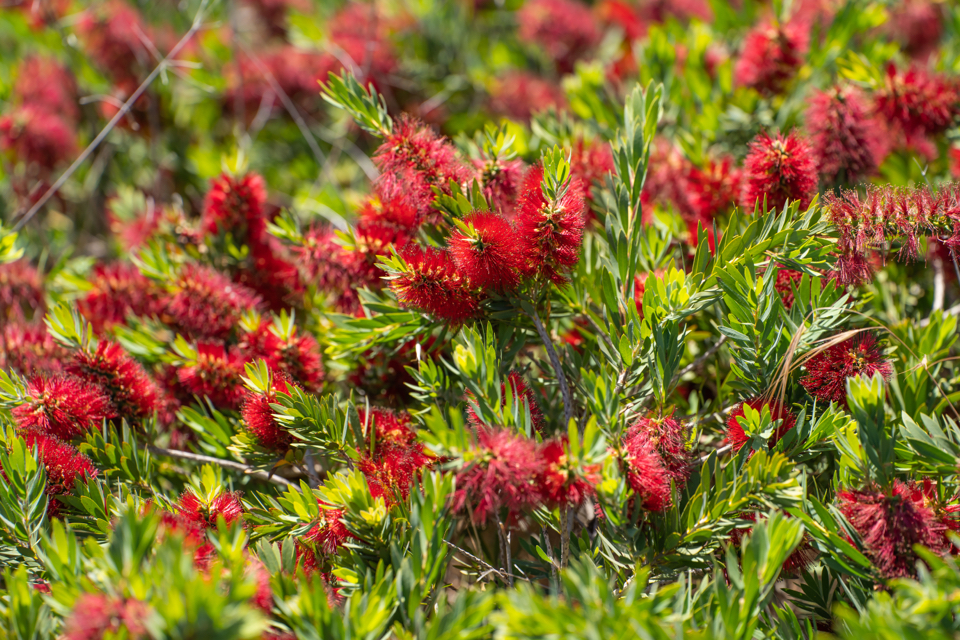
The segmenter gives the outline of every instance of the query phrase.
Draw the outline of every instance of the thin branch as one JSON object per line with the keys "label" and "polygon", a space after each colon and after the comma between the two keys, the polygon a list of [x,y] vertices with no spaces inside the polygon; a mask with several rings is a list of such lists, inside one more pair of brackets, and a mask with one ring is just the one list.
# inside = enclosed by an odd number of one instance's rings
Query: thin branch
{"label": "thin branch", "polygon": [[327,177],[332,187],[339,192],[339,186],[331,169],[326,163],[326,155],[320,148],[313,134],[294,103],[279,84],[273,74],[262,62],[259,58],[250,51],[246,45],[238,41],[239,46],[243,51],[254,63],[262,75],[267,81],[271,89],[280,99],[285,109],[294,121],[311,150],[322,171],[327,173]]}
{"label": "thin branch", "polygon": [[207,6],[207,0],[202,1],[190,29],[161,61],[128,99],[100,132],[60,177],[27,212],[14,227],[13,231],[19,231],[60,189],[93,152],[98,147],[157,77],[167,68],[176,56],[202,26],[202,18]]}
{"label": "thin branch", "polygon": [[543,324],[536,310],[534,308],[530,316],[533,322],[538,334],[546,349],[549,359],[557,377],[558,382],[564,406],[564,428],[566,429],[573,416],[573,406],[571,394],[557,353],[553,345],[552,341]]}
{"label": "thin branch", "polygon": [[160,448],[152,445],[147,445],[148,451],[155,455],[201,463],[215,464],[223,468],[239,471],[254,478],[274,483],[286,487],[293,487],[299,489],[298,485],[278,476],[242,463],[194,453]]}

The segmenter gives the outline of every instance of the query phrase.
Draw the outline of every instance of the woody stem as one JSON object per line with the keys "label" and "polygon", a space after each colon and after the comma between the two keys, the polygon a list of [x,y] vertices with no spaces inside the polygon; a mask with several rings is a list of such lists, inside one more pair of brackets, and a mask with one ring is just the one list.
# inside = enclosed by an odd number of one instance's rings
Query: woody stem
{"label": "woody stem", "polygon": [[535,308],[529,313],[538,334],[547,352],[548,357],[556,375],[564,407],[564,427],[566,428],[573,416],[573,406],[571,394],[557,353],[553,345],[552,341],[543,324]]}

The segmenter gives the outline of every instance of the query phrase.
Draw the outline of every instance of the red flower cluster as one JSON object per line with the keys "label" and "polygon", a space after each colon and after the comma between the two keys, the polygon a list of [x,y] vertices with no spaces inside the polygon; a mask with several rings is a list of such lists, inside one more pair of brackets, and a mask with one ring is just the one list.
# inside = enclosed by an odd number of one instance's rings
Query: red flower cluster
{"label": "red flower cluster", "polygon": [[271,393],[264,394],[251,392],[246,395],[241,412],[244,428],[256,442],[259,446],[282,455],[288,451],[293,441],[293,437],[286,427],[278,422],[274,414],[274,409],[269,405],[277,403],[276,392],[290,394],[290,389],[287,382],[278,376],[274,376]]}
{"label": "red flower cluster", "polygon": [[423,445],[418,442],[408,414],[376,408],[368,416],[364,410],[360,410],[360,421],[367,426],[367,439],[362,448],[358,467],[367,480],[372,497],[382,497],[388,505],[393,505],[398,498],[405,500],[409,495],[412,486],[419,478],[422,471],[434,463],[434,458],[424,451]]}
{"label": "red flower cluster", "polygon": [[153,59],[144,42],[144,37],[156,41],[151,31],[135,8],[118,0],[113,0],[90,11],[84,12],[76,25],[77,30],[86,47],[87,52],[93,61],[110,75],[115,84],[122,87],[129,93],[135,89],[145,68]]}
{"label": "red flower cluster", "polygon": [[542,191],[543,168],[536,164],[527,173],[517,205],[516,225],[520,238],[520,255],[525,258],[524,275],[531,277],[542,277],[559,284],[567,281],[561,271],[576,264],[579,259],[579,251],[586,222],[583,183],[571,180],[565,192],[553,203],[547,202]]}
{"label": "red flower cluster", "polygon": [[0,148],[11,150],[16,157],[28,165],[35,165],[44,173],[51,171],[58,163],[73,156],[77,149],[75,132],[71,126],[58,115],[28,104],[18,109],[11,114],[0,118]]}
{"label": "red flower cluster", "polygon": [[890,361],[886,359],[874,333],[861,333],[838,344],[829,347],[806,362],[805,366],[807,373],[799,382],[812,396],[825,401],[846,404],[846,384],[847,378],[862,376],[869,378],[879,373],[886,379],[892,375],[893,369]]}
{"label": "red flower cluster", "polygon": [[19,69],[19,76],[13,90],[13,96],[19,104],[11,113],[0,118],[0,148],[11,150],[16,158],[28,165],[28,173],[43,179],[59,163],[72,157],[77,151],[76,127],[79,116],[77,89],[73,76],[62,66],[51,58],[31,57],[23,61]]}
{"label": "red flower cluster", "polygon": [[472,452],[472,457],[456,475],[456,489],[451,502],[452,509],[457,512],[468,512],[473,522],[482,523],[506,510],[508,519],[540,504],[541,494],[536,482],[542,475],[544,466],[535,441],[503,429],[490,429],[482,427],[476,430],[477,442]]}
{"label": "red flower cluster", "polygon": [[0,266],[0,318],[8,322],[20,323],[41,316],[46,310],[43,282],[42,276],[25,258]]}
{"label": "red flower cluster", "polygon": [[771,138],[767,133],[760,133],[750,146],[750,152],[745,160],[741,205],[748,212],[752,212],[757,204],[761,204],[766,200],[767,210],[781,209],[788,201],[799,200],[801,210],[808,208],[817,190],[817,161],[808,143],[794,132],[785,137],[781,134]]}
{"label": "red flower cluster", "polygon": [[624,434],[621,460],[628,484],[635,493],[642,507],[650,511],[660,512],[669,508],[672,502],[671,481],[679,485],[684,484],[689,476],[690,455],[686,447],[687,428],[671,417],[658,418],[640,418]]}
{"label": "red flower cluster", "polygon": [[470,228],[469,234],[459,230],[455,231],[448,240],[450,254],[458,271],[464,275],[473,287],[501,293],[515,289],[520,281],[520,269],[523,261],[518,234],[509,220],[498,214],[487,212],[475,212],[464,219],[463,223]]}
{"label": "red flower cluster", "polygon": [[78,308],[85,318],[91,322],[95,332],[101,335],[116,325],[125,323],[128,315],[147,317],[155,315],[161,311],[160,294],[158,287],[132,264],[119,262],[109,265],[99,264],[95,266],[89,280],[91,288],[84,297],[78,300]]}
{"label": "red flower cluster", "polygon": [[479,310],[479,302],[465,277],[457,271],[448,251],[431,248],[424,248],[417,245],[408,245],[401,254],[408,268],[391,281],[391,286],[401,304],[427,312],[441,320],[453,323],[460,323],[476,316]]}
{"label": "red flower cluster", "polygon": [[47,510],[50,517],[58,517],[62,506],[55,496],[71,494],[77,480],[83,481],[97,476],[97,471],[90,460],[70,445],[63,442],[55,437],[38,433],[27,432],[22,435],[27,447],[36,448],[39,462],[43,465],[46,473],[46,481],[45,492],[49,499]]}
{"label": "red flower cluster", "polygon": [[96,593],[84,593],[77,599],[71,612],[64,621],[63,640],[101,640],[108,637],[124,637],[133,640],[150,637],[144,623],[149,615],[149,607],[145,602],[132,598],[126,598]]}
{"label": "red flower cluster", "polygon": [[901,578],[915,576],[918,557],[913,547],[919,544],[939,553],[945,552],[944,528],[931,509],[924,504],[922,497],[913,486],[895,480],[893,486],[887,491],[877,487],[841,490],[837,492],[838,507],[861,538],[867,555],[884,578]]}
{"label": "red flower cluster", "polygon": [[60,376],[48,378],[36,376],[27,385],[28,400],[11,410],[18,430],[51,436],[63,440],[69,440],[84,435],[90,428],[97,428],[104,419],[113,417],[109,400],[97,386],[75,377]]}
{"label": "red flower cluster", "polygon": [[55,375],[64,372],[63,363],[69,359],[69,352],[55,341],[49,334],[44,324],[9,324],[1,336],[5,343],[5,349],[0,350],[0,364],[3,368],[13,370],[25,375]]}
{"label": "red flower cluster", "polygon": [[564,111],[567,107],[567,100],[561,87],[551,81],[526,71],[511,70],[494,80],[490,87],[490,111],[523,122],[528,121],[534,113],[552,108],[556,111]]}
{"label": "red flower cluster", "polygon": [[745,416],[744,404],[761,413],[765,407],[769,409],[772,421],[781,421],[769,443],[770,448],[774,446],[786,433],[796,425],[796,416],[781,403],[764,401],[761,397],[743,402],[731,413],[727,421],[727,438],[735,452],[743,448],[750,440],[737,418]]}
{"label": "red flower cluster", "polygon": [[111,407],[111,415],[124,417],[128,419],[145,419],[152,415],[158,407],[158,389],[141,365],[129,356],[119,344],[102,339],[93,353],[80,349],[74,353],[73,360],[66,365],[67,371],[81,379],[98,386],[109,399]]}
{"label": "red flower cluster", "polygon": [[[320,507],[320,520],[303,536],[303,541],[311,544],[313,548],[327,555],[335,554],[349,539],[353,537],[346,527],[342,520],[344,510],[339,508],[333,508],[319,500]],[[317,557],[311,552],[301,556],[304,568],[309,573],[317,568]],[[301,549],[302,555],[305,550]]]}
{"label": "red flower cluster", "polygon": [[518,35],[522,41],[535,43],[540,46],[555,63],[559,72],[565,74],[572,72],[576,61],[584,57],[599,43],[601,35],[595,20],[589,8],[576,0],[532,0],[523,5],[517,16],[519,27]]}
{"label": "red flower cluster", "polygon": [[194,552],[194,562],[197,567],[204,570],[208,568],[216,553],[215,549],[206,537],[208,529],[216,528],[220,517],[229,525],[243,516],[244,512],[239,493],[223,492],[206,501],[189,490],[182,494],[172,513],[163,512],[161,523],[166,530],[184,535],[185,542]]}
{"label": "red flower cluster", "polygon": [[471,176],[471,171],[461,163],[454,146],[444,138],[438,135],[429,127],[407,116],[403,116],[394,123],[393,132],[385,137],[374,158],[382,174],[377,185],[386,193],[403,193],[408,202],[417,207],[421,222],[434,220],[434,213],[429,208],[435,197],[431,188],[435,186],[444,192],[449,192],[449,184],[451,180],[458,184],[465,184]]}
{"label": "red flower cluster", "polygon": [[221,344],[200,342],[196,345],[197,353],[196,360],[180,368],[177,373],[178,379],[187,391],[200,397],[208,397],[215,405],[232,410],[238,409],[245,394],[242,380],[243,370],[243,360],[234,349],[227,349]]}
{"label": "red flower cluster", "polygon": [[492,211],[498,212],[505,216],[513,216],[524,172],[524,163],[518,159],[506,161],[498,160],[485,160],[475,159],[474,165],[479,175],[480,182],[483,186],[483,193],[490,206]]}
{"label": "red flower cluster", "polygon": [[263,179],[257,173],[247,173],[242,176],[223,174],[212,180],[205,199],[201,223],[204,232],[213,235],[230,232],[240,244],[262,240],[266,230],[266,221],[264,215],[264,207],[267,197]]}
{"label": "red flower cluster", "polygon": [[211,268],[190,263],[183,266],[173,286],[174,291],[167,301],[164,310],[165,320],[177,330],[197,339],[222,339],[229,335],[238,324],[244,311],[260,309],[261,300],[253,291],[241,285],[231,282],[229,278]]}
{"label": "red flower cluster", "polygon": [[929,57],[939,46],[943,30],[943,23],[942,12],[940,3],[927,0],[904,0],[892,9],[890,16],[885,25],[894,37],[899,41],[904,52],[913,58],[923,60]]}
{"label": "red flower cluster", "polygon": [[887,185],[882,187],[869,186],[864,195],[852,190],[845,190],[837,194],[828,194],[824,202],[829,218],[839,232],[837,270],[838,280],[843,284],[856,284],[870,277],[869,252],[895,239],[900,241],[900,257],[911,258],[918,256],[921,236],[950,234],[941,241],[956,254],[960,249],[960,190],[952,186],[947,186],[935,191],[928,187],[908,188]]}
{"label": "red flower cluster", "polygon": [[272,323],[262,322],[254,331],[242,333],[238,346],[239,351],[247,361],[265,360],[272,371],[281,373],[302,388],[310,392],[318,392],[323,385],[323,367],[320,346],[314,336],[295,327],[289,336],[283,337]]}
{"label": "red flower cluster", "polygon": [[825,91],[819,91],[814,94],[806,113],[807,125],[812,149],[817,161],[818,171],[822,180],[829,185],[857,183],[875,174],[887,152],[886,138],[882,133],[882,125],[872,117],[871,109],[857,89],[838,87]]}
{"label": "red flower cluster", "polygon": [[956,82],[943,76],[930,74],[921,67],[912,67],[902,73],[891,62],[887,67],[886,84],[874,93],[875,108],[878,114],[892,125],[899,128],[905,135],[908,143],[913,139],[941,133],[951,126],[960,111],[960,91]]}
{"label": "red flower cluster", "polygon": [[745,38],[742,50],[734,71],[738,83],[768,95],[781,93],[803,63],[809,44],[809,25],[800,21],[795,20],[783,25],[765,25],[759,26],[750,31]]}
{"label": "red flower cluster", "polygon": [[793,270],[783,268],[779,268],[776,275],[776,281],[774,285],[774,289],[778,294],[785,308],[789,310],[793,307],[795,300],[794,287],[799,286],[803,273]]}
{"label": "red flower cluster", "polygon": [[550,507],[575,506],[582,504],[585,498],[595,496],[596,492],[595,487],[600,481],[600,472],[601,468],[599,464],[581,467],[569,458],[569,444],[567,435],[559,438],[548,440],[541,445],[539,453],[543,466],[536,482],[540,495],[540,499]]}

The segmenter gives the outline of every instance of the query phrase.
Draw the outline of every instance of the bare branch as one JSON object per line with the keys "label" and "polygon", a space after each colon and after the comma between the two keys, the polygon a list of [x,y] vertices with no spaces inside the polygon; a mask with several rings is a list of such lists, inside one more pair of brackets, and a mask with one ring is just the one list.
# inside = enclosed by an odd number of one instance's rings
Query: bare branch
{"label": "bare branch", "polygon": [[195,462],[215,464],[223,468],[239,471],[254,478],[270,482],[285,487],[293,487],[299,490],[299,486],[281,477],[242,463],[194,453],[160,448],[149,444],[147,448],[154,455]]}

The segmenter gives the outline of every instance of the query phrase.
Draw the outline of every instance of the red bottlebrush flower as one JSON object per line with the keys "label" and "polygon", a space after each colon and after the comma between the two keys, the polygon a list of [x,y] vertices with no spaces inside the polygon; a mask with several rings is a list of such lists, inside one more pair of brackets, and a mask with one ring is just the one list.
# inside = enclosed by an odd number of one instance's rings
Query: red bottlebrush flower
{"label": "red bottlebrush flower", "polygon": [[483,193],[490,206],[492,211],[508,217],[513,215],[524,170],[524,163],[518,159],[507,161],[477,159],[473,162],[479,175],[479,179],[483,187]]}
{"label": "red bottlebrush flower", "polygon": [[588,142],[582,139],[578,139],[573,146],[570,161],[572,178],[581,182],[583,192],[588,204],[592,204],[591,188],[596,185],[603,185],[607,175],[615,171],[613,156],[609,144],[596,141]]}
{"label": "red bottlebrush flower", "polygon": [[589,53],[591,49],[599,43],[601,35],[590,9],[576,0],[532,0],[524,4],[517,16],[519,26],[518,35],[522,41],[537,43],[556,64],[559,72],[565,74],[573,71],[575,62]]}
{"label": "red bottlebrush flower", "polygon": [[0,318],[9,322],[21,322],[25,320],[42,316],[46,310],[43,281],[41,274],[25,258],[0,266]]}
{"label": "red bottlebrush flower", "polygon": [[679,484],[685,483],[690,474],[691,453],[687,448],[686,443],[689,429],[672,417],[657,418],[640,418],[631,425],[624,437],[625,445],[628,449],[632,447],[636,448],[641,446],[633,440],[639,440],[650,443],[658,455],[665,470],[669,477]]}
{"label": "red bottlebrush flower", "polygon": [[547,203],[541,187],[543,172],[542,166],[536,165],[529,170],[524,181],[517,208],[516,227],[520,237],[520,252],[527,262],[524,269],[527,274],[534,276],[543,276],[558,284],[567,281],[561,273],[564,268],[574,266],[578,261],[583,232],[586,222],[584,212],[585,208],[581,181],[571,181],[565,193],[554,203]]}
{"label": "red bottlebrush flower", "polygon": [[479,311],[479,305],[476,298],[468,288],[465,278],[457,272],[448,252],[432,248],[423,248],[417,245],[409,244],[400,252],[407,265],[407,270],[392,279],[390,285],[402,305],[426,312],[441,320],[453,323],[461,323],[476,316]]}
{"label": "red bottlebrush flower", "polygon": [[851,489],[837,491],[838,508],[861,537],[866,553],[884,578],[904,578],[916,575],[916,565],[919,558],[913,549],[914,545],[920,544],[937,553],[945,552],[942,524],[938,522],[933,512],[914,496],[911,486],[896,480],[888,493],[877,487],[868,487],[858,490]]}
{"label": "red bottlebrush flower", "polygon": [[[521,402],[525,404],[530,413],[532,426],[538,433],[542,433],[544,425],[544,419],[542,411],[537,402],[533,392],[529,387],[521,374],[515,370],[508,373],[507,380],[510,384],[512,394],[515,402]],[[489,426],[482,423],[472,408],[469,404],[467,410],[469,423],[476,429]],[[506,384],[501,382],[501,398],[506,398]]]}
{"label": "red bottlebrush flower", "polygon": [[772,421],[782,420],[770,441],[769,446],[773,446],[791,429],[796,425],[796,416],[780,403],[764,401],[761,397],[741,403],[730,415],[727,421],[727,438],[735,452],[739,451],[750,439],[737,419],[745,415],[744,404],[761,413],[765,407],[769,409]]}
{"label": "red bottlebrush flower", "polygon": [[320,347],[313,335],[302,332],[296,327],[288,337],[283,338],[274,331],[274,325],[270,323],[261,323],[254,331],[242,335],[238,348],[245,359],[253,361],[259,359],[266,360],[271,369],[281,372],[307,391],[316,392],[323,386],[323,369]]}
{"label": "red bottlebrush flower", "polygon": [[810,102],[806,115],[807,129],[820,176],[827,184],[857,183],[873,175],[877,170],[887,151],[885,140],[880,131],[881,125],[872,118],[870,110],[859,92],[851,88],[834,87],[828,91],[816,92]]}
{"label": "red bottlebrush flower", "polygon": [[401,185],[393,183],[382,183],[377,185],[374,192],[363,204],[358,212],[358,218],[365,223],[377,223],[398,232],[398,239],[393,242],[400,247],[407,242],[399,237],[412,238],[420,224],[420,213],[418,209],[418,203],[409,197],[402,189]]}
{"label": "red bottlebrush flower", "polygon": [[285,381],[278,378],[274,379],[272,392],[268,394],[248,393],[241,411],[244,429],[250,434],[259,446],[283,455],[288,451],[293,441],[293,437],[286,427],[278,422],[274,415],[274,409],[269,405],[277,403],[276,392],[289,393],[290,389]]}
{"label": "red bottlebrush flower", "polygon": [[506,509],[508,518],[535,506],[541,501],[535,480],[542,474],[543,461],[537,454],[537,444],[534,440],[503,430],[480,428],[477,432],[477,442],[456,478],[456,490],[451,499],[452,509],[457,512],[468,512],[473,522],[480,524],[485,522],[492,516]]}
{"label": "red bottlebrush flower", "polygon": [[75,353],[72,361],[66,367],[68,372],[100,387],[110,400],[113,415],[130,420],[148,418],[158,407],[158,389],[141,365],[129,356],[119,344],[102,340],[93,354],[82,350]]}
{"label": "red bottlebrush flower", "polygon": [[231,233],[237,242],[245,244],[261,240],[266,231],[266,219],[264,213],[264,207],[267,198],[264,182],[261,176],[255,173],[250,173],[237,177],[224,173],[211,181],[210,188],[205,199],[201,225],[206,234]]}
{"label": "red bottlebrush flower", "polygon": [[20,65],[13,93],[21,98],[22,104],[32,106],[60,116],[67,122],[76,123],[79,117],[77,86],[72,74],[54,59],[49,57],[32,56],[25,59]]}
{"label": "red bottlebrush flower", "polygon": [[906,54],[915,59],[926,59],[938,48],[943,31],[942,14],[940,3],[926,0],[906,0],[893,7],[885,26],[899,43]]}
{"label": "red bottlebrush flower", "polygon": [[176,506],[176,514],[192,526],[203,529],[216,528],[219,517],[222,516],[226,524],[230,524],[242,517],[244,512],[239,493],[231,492],[224,492],[214,496],[207,504],[191,491],[186,491],[181,496]]}
{"label": "red bottlebrush flower", "polygon": [[144,42],[144,34],[152,41],[150,30],[136,9],[120,1],[111,1],[83,14],[77,24],[77,30],[86,46],[87,53],[93,61],[111,75],[115,83],[136,86],[146,66],[154,61]]}
{"label": "red bottlebrush flower", "polygon": [[627,40],[638,40],[644,37],[648,30],[648,24],[642,19],[637,7],[630,3],[623,0],[604,0],[596,5],[597,15],[604,24],[617,26],[622,30]]}
{"label": "red bottlebrush flower", "polygon": [[750,152],[745,161],[743,190],[740,204],[747,212],[752,212],[758,202],[762,204],[765,197],[768,210],[781,209],[788,201],[799,200],[801,210],[808,208],[817,190],[817,177],[816,160],[807,142],[794,132],[785,137],[780,133],[774,138],[763,132],[750,144]]}
{"label": "red bottlebrush flower", "polygon": [[567,101],[563,89],[555,83],[528,72],[517,70],[512,70],[493,80],[489,89],[490,95],[490,110],[494,113],[522,122],[527,122],[535,112],[548,110],[563,111],[567,110]]}
{"label": "red bottlebrush flower", "polygon": [[779,295],[784,306],[788,310],[792,308],[795,301],[794,287],[799,285],[803,276],[802,272],[783,268],[779,268],[777,272],[774,288]]}
{"label": "red bottlebrush flower", "polygon": [[63,363],[69,359],[71,353],[59,344],[47,333],[45,325],[41,324],[34,325],[10,324],[5,329],[2,335],[6,347],[0,351],[0,368],[16,371],[23,375],[55,375],[63,372],[64,368]]}
{"label": "red bottlebrush flower", "polygon": [[665,468],[653,442],[641,437],[634,437],[623,440],[622,463],[627,482],[644,509],[654,512],[664,512],[672,505],[671,483],[671,473]]}
{"label": "red bottlebrush flower", "polygon": [[185,264],[181,270],[174,284],[174,292],[167,302],[165,312],[172,326],[192,337],[203,339],[220,339],[229,335],[245,311],[260,309],[261,299],[248,288],[230,281],[228,277],[212,269],[194,264]]}
{"label": "red bottlebrush flower", "polygon": [[101,640],[107,637],[122,637],[134,640],[150,637],[144,622],[149,616],[150,610],[148,605],[140,600],[96,593],[84,593],[77,600],[72,611],[64,621],[63,640]]}
{"label": "red bottlebrush flower", "polygon": [[76,481],[96,477],[97,470],[86,456],[80,453],[73,447],[51,436],[27,432],[23,437],[27,447],[36,448],[39,462],[44,465],[46,476],[45,492],[50,499],[47,510],[50,517],[58,517],[60,512],[60,504],[55,496],[71,494]]}
{"label": "red bottlebrush flower", "polygon": [[73,377],[60,377],[47,378],[36,376],[27,385],[28,400],[23,404],[11,410],[19,430],[45,434],[64,440],[69,440],[82,435],[92,427],[96,428],[102,420],[112,417],[109,400],[97,386]]}
{"label": "red bottlebrush flower", "polygon": [[770,95],[781,93],[803,63],[809,43],[809,25],[798,20],[779,26],[765,25],[759,26],[750,31],[745,38],[742,50],[734,71],[738,84],[755,89],[761,93]]}
{"label": "red bottlebrush flower", "polygon": [[921,236],[940,236],[945,227],[954,234],[942,241],[949,247],[960,247],[960,192],[955,187],[947,186],[935,191],[928,187],[906,188],[887,185],[883,187],[868,187],[864,196],[853,190],[846,190],[839,194],[829,193],[824,202],[830,219],[841,236],[837,242],[839,281],[844,284],[856,284],[871,274],[869,259],[873,249],[882,247],[892,240],[900,240],[900,258],[910,259],[919,256]]}
{"label": "red bottlebrush flower", "polygon": [[942,76],[931,74],[919,67],[912,67],[901,74],[892,62],[887,67],[886,82],[884,86],[876,91],[874,95],[875,107],[878,114],[888,122],[901,128],[908,138],[940,134],[951,126],[960,109],[960,95],[956,83]]}
{"label": "red bottlebrush flower", "polygon": [[411,230],[401,230],[393,225],[371,220],[360,220],[354,230],[355,244],[352,249],[341,252],[341,262],[353,290],[362,286],[379,285],[383,272],[378,266],[377,256],[390,256],[390,246],[399,249],[407,245],[413,234]]}
{"label": "red bottlebrush flower", "polygon": [[574,506],[582,504],[585,498],[595,496],[595,487],[600,481],[600,465],[589,465],[581,469],[568,458],[568,439],[566,435],[560,438],[548,440],[540,447],[540,456],[543,462],[543,467],[536,483],[542,499],[548,504],[554,506]]}
{"label": "red bottlebrush flower", "polygon": [[275,312],[290,308],[295,302],[296,295],[303,293],[303,286],[296,265],[285,259],[285,249],[281,243],[274,238],[266,237],[261,241],[251,242],[249,246],[250,251],[248,259],[233,273],[234,281],[251,290],[259,296],[266,307]]}
{"label": "red bottlebrush flower", "polygon": [[434,197],[432,190],[434,186],[448,193],[450,179],[461,185],[471,178],[469,170],[459,161],[455,148],[449,141],[435,133],[431,128],[408,116],[403,116],[394,123],[393,132],[385,137],[374,158],[381,171],[380,187],[387,190],[398,188],[407,194],[410,201],[416,203],[422,217],[434,215],[428,208]]}
{"label": "red bottlebrush flower", "polygon": [[810,359],[805,365],[807,373],[799,382],[813,396],[827,402],[846,403],[846,380],[851,377],[862,376],[869,378],[879,373],[887,380],[894,372],[889,360],[885,358],[874,333],[861,333],[838,344],[832,346]]}
{"label": "red bottlebrush flower", "polygon": [[469,235],[458,229],[449,237],[449,251],[458,270],[466,277],[473,287],[500,292],[514,290],[520,282],[520,269],[522,261],[517,233],[509,221],[501,215],[487,212],[474,212],[463,220],[464,224],[471,226],[473,232]]}
{"label": "red bottlebrush flower", "polygon": [[403,501],[408,497],[413,483],[419,479],[421,471],[433,464],[434,458],[425,452],[421,443],[417,442],[416,436],[411,426],[409,415],[405,413],[398,414],[388,410],[376,408],[371,411],[369,418],[364,410],[360,410],[360,421],[368,427],[367,441],[362,448],[358,467],[366,478],[373,497],[383,497],[388,505],[392,505],[398,495]]}
{"label": "red bottlebrush flower", "polygon": [[200,343],[197,346],[197,360],[179,369],[178,374],[179,381],[190,393],[209,398],[216,406],[227,409],[238,409],[245,393],[242,380],[243,370],[243,359],[232,350],[228,351],[222,344]]}
{"label": "red bottlebrush flower", "polygon": [[320,507],[320,519],[303,537],[304,541],[312,544],[323,553],[329,555],[335,554],[349,539],[354,537],[346,527],[342,520],[344,509],[331,507],[318,500]]}
{"label": "red bottlebrush flower", "polygon": [[743,173],[734,163],[733,158],[726,156],[718,159],[708,158],[703,167],[691,166],[687,176],[687,183],[691,192],[690,203],[704,224],[705,229],[710,227],[715,216],[729,209],[737,202],[741,188]]}
{"label": "red bottlebrush flower", "polygon": [[273,594],[271,584],[271,575],[261,561],[255,557],[250,557],[247,564],[246,575],[254,577],[258,588],[249,601],[252,606],[267,614],[271,613],[273,606]]}
{"label": "red bottlebrush flower", "polygon": [[90,278],[91,290],[77,302],[79,310],[91,323],[95,331],[100,334],[118,324],[124,324],[129,314],[141,317],[153,315],[160,310],[159,293],[153,282],[141,274],[134,265],[125,263],[117,263],[110,265],[96,265]]}
{"label": "red bottlebrush flower", "polygon": [[60,115],[32,105],[26,105],[19,108],[9,115],[0,118],[0,148],[11,150],[16,158],[28,165],[35,165],[44,172],[52,171],[59,163],[71,159],[77,152],[76,132]]}

